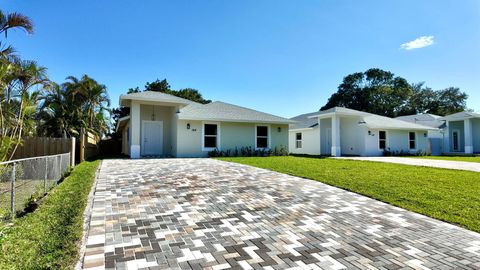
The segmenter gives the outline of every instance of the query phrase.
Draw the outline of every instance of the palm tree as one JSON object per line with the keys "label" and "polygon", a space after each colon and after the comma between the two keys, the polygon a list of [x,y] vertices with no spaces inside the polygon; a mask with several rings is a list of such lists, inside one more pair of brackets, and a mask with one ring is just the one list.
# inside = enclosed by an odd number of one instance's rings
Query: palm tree
{"label": "palm tree", "polygon": [[38,98],[38,90],[48,86],[50,82],[47,77],[46,72],[46,68],[39,66],[35,61],[16,61],[11,67],[8,72],[4,74],[2,82],[4,87],[4,91],[0,97],[0,137],[4,138],[8,138],[0,142],[13,146],[13,149],[4,145],[0,146],[1,150],[9,148],[7,152],[0,152],[0,160],[4,160],[7,156],[9,150],[11,158],[21,140],[23,135],[25,121],[30,124],[33,120],[36,109]]}
{"label": "palm tree", "polygon": [[73,76],[66,77],[68,81],[63,85],[67,91],[70,91],[75,103],[77,103],[80,110],[79,114],[81,115],[82,123],[82,127],[99,136],[107,131],[106,120],[106,113],[110,111],[108,108],[110,105],[110,100],[108,95],[106,86],[99,83],[95,80],[86,75],[84,75],[79,79]]}
{"label": "palm tree", "polygon": [[79,79],[73,76],[67,77],[67,81],[60,86],[56,84],[45,90],[42,98],[43,102],[39,114],[39,133],[57,136],[68,137],[81,135],[79,134],[82,127],[98,136],[102,135],[108,131],[108,116],[110,101],[105,87],[86,75]]}

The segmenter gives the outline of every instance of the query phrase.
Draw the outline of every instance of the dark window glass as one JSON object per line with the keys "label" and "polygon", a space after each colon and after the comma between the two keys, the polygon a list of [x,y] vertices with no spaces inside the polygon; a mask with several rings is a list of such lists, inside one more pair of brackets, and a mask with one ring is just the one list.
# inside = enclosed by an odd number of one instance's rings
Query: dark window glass
{"label": "dark window glass", "polygon": [[296,133],[296,140],[302,140],[302,133]]}
{"label": "dark window glass", "polygon": [[213,137],[206,137],[208,136],[204,137],[204,147],[207,148],[213,148],[217,147],[216,137],[212,136]]}
{"label": "dark window glass", "polygon": [[203,134],[208,135],[217,135],[217,125],[213,124],[206,124],[204,125],[205,133]]}
{"label": "dark window glass", "polygon": [[411,140],[409,143],[410,150],[411,149],[415,149],[415,141]]}
{"label": "dark window glass", "polygon": [[411,149],[415,149],[416,147],[415,143],[416,135],[415,137],[415,132],[409,132],[409,148]]}
{"label": "dark window glass", "polygon": [[257,126],[257,136],[263,136],[267,137],[268,135],[268,127],[266,126]]}
{"label": "dark window glass", "polygon": [[382,139],[385,140],[386,138],[386,132],[384,131],[380,131],[379,133],[379,137],[382,141]]}
{"label": "dark window glass", "polygon": [[268,138],[261,137],[257,137],[257,148],[267,148],[268,146]]}
{"label": "dark window glass", "polygon": [[381,149],[385,149],[386,147],[386,141],[384,140],[380,140],[379,143],[379,148]]}
{"label": "dark window glass", "polygon": [[300,140],[296,141],[296,148],[302,148],[302,142],[303,141]]}

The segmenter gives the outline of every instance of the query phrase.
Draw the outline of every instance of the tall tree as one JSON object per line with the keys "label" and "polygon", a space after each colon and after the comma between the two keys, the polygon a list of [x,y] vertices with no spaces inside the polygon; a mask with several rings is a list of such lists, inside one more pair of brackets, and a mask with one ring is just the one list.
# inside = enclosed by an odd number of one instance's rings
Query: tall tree
{"label": "tall tree", "polygon": [[61,85],[55,85],[44,92],[43,101],[39,116],[39,132],[56,136],[68,137],[73,136],[78,136],[82,127],[100,137],[108,131],[109,113],[110,100],[105,86],[85,75],[79,79],[73,76],[67,77],[67,81]]}
{"label": "tall tree", "polygon": [[326,104],[320,109],[323,110],[337,106],[344,107],[390,117],[428,112],[434,114],[444,115],[464,110],[466,109],[466,100],[468,96],[457,88],[453,87],[438,91],[425,87],[423,83],[415,84],[409,84],[406,79],[394,75],[393,73],[379,69],[370,69],[364,72],[354,73],[346,76],[338,87],[338,91],[331,96]]}
{"label": "tall tree", "polygon": [[[10,46],[0,43],[0,148],[0,161],[11,158],[16,148],[20,143],[25,130],[29,133],[34,132],[33,116],[35,112],[38,94],[37,91],[49,84],[45,68],[38,65],[33,61],[22,61],[18,56],[14,54],[15,50]],[[4,35],[6,39],[8,31],[12,29],[22,29],[29,33],[33,33],[33,24],[29,18],[19,13],[14,13],[6,14],[0,10],[0,35]]]}

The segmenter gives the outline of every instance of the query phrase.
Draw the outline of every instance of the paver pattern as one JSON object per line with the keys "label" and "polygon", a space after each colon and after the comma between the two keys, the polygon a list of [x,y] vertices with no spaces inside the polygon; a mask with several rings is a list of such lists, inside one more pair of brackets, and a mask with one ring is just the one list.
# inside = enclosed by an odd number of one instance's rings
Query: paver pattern
{"label": "paver pattern", "polygon": [[317,182],[248,166],[209,159],[149,159],[145,160],[103,160],[98,178],[84,260],[84,269],[337,269],[480,269],[480,235],[476,233],[365,197]]}
{"label": "paver pattern", "polygon": [[385,157],[336,157],[336,159],[346,159],[362,161],[370,161],[379,162],[400,164],[416,166],[430,167],[447,169],[462,170],[480,172],[480,163],[475,162],[471,162],[448,160],[444,160],[426,159],[416,158],[394,157]]}

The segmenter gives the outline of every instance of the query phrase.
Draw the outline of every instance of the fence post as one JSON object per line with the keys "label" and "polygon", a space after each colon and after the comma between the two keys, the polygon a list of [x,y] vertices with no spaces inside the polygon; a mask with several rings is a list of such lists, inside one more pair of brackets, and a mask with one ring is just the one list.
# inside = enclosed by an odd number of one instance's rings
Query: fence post
{"label": "fence post", "polygon": [[47,180],[48,164],[48,157],[44,158],[45,160],[45,168],[44,183],[44,193],[47,193]]}
{"label": "fence post", "polygon": [[76,141],[75,137],[71,137],[70,140],[71,146],[70,153],[71,165],[69,166],[74,167],[75,165],[75,157]]}
{"label": "fence post", "polygon": [[12,216],[15,216],[15,191],[16,173],[16,164],[14,161],[11,177],[11,210]]}

